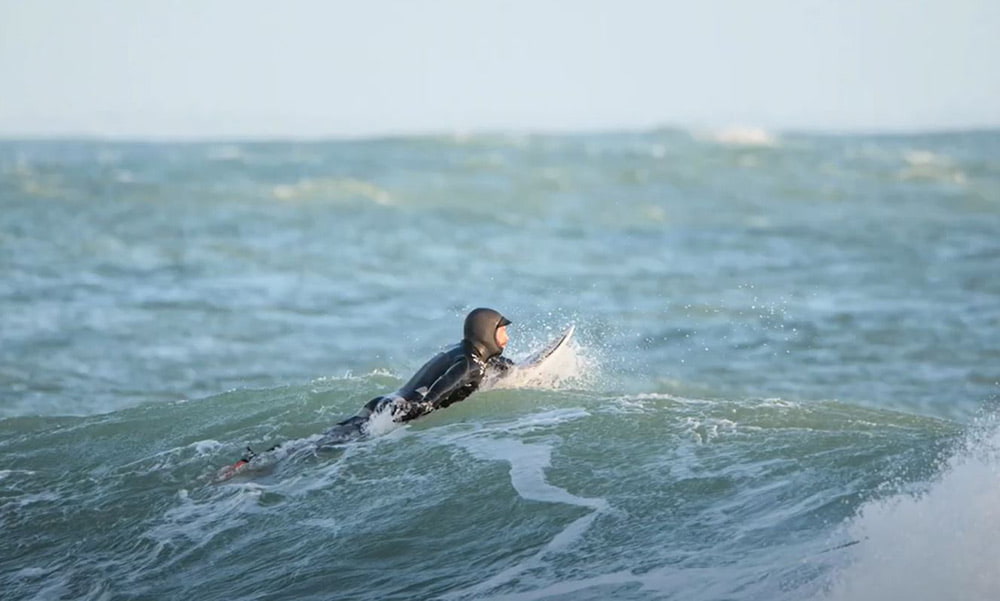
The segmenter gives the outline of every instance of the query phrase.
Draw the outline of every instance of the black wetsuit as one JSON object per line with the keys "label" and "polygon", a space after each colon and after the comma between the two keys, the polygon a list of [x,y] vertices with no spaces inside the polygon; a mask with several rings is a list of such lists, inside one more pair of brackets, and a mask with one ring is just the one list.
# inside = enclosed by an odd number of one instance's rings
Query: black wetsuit
{"label": "black wetsuit", "polygon": [[358,414],[340,422],[325,434],[332,436],[344,435],[346,430],[361,430],[372,414],[388,410],[392,412],[393,421],[406,422],[465,399],[477,389],[488,372],[502,373],[507,371],[513,363],[508,359],[501,356],[502,350],[496,342],[496,332],[499,327],[511,322],[493,309],[475,309],[465,320],[465,338],[458,344],[438,354],[420,368],[413,377],[394,393],[377,397],[369,401]]}
{"label": "black wetsuit", "polygon": [[[469,313],[464,323],[464,338],[460,343],[438,354],[420,368],[410,380],[394,393],[377,397],[368,402],[358,414],[340,422],[326,431],[316,445],[318,449],[331,448],[367,434],[366,425],[373,414],[385,411],[392,411],[393,422],[406,422],[465,399],[477,389],[488,372],[504,373],[514,364],[510,360],[501,356],[503,350],[496,340],[497,329],[512,323],[494,309],[478,308]],[[248,446],[247,452],[237,465],[251,461],[258,455]],[[267,450],[271,452],[281,445],[277,445]]]}
{"label": "black wetsuit", "polygon": [[367,403],[359,414],[341,422],[337,425],[346,425],[366,420],[373,414],[391,406],[393,421],[406,422],[465,399],[479,387],[488,370],[500,372],[507,370],[511,364],[509,359],[498,356],[484,360],[464,341],[440,353],[427,362],[410,380],[394,393],[374,398]]}

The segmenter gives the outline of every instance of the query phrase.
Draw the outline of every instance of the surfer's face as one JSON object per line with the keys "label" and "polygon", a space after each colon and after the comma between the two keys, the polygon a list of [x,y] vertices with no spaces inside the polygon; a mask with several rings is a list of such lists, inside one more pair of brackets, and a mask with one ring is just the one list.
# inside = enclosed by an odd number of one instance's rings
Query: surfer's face
{"label": "surfer's face", "polygon": [[507,326],[502,326],[496,329],[495,339],[497,344],[501,349],[505,348],[508,342]]}

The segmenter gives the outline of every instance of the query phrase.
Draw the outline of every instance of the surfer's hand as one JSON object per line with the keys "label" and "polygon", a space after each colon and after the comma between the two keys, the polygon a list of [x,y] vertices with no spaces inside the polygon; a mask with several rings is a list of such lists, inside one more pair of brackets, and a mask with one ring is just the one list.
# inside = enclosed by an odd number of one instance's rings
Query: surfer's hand
{"label": "surfer's hand", "polygon": [[398,399],[393,404],[392,411],[393,421],[398,423],[412,420],[433,411],[433,406],[428,403],[413,402],[403,399]]}
{"label": "surfer's hand", "polygon": [[247,446],[245,452],[240,460],[248,463],[254,459],[257,455],[257,453],[253,451],[251,447]]}
{"label": "surfer's hand", "polygon": [[488,360],[487,367],[498,375],[507,374],[505,373],[516,364],[510,359],[501,355],[498,355]]}
{"label": "surfer's hand", "polygon": [[393,404],[391,409],[393,421],[399,423],[407,420],[408,416],[413,413],[414,403],[404,399],[398,399]]}

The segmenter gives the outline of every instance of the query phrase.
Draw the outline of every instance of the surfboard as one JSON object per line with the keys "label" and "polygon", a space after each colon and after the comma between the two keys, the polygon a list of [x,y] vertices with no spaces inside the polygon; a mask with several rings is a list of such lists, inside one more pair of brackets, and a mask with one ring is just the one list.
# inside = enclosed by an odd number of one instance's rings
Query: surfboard
{"label": "surfboard", "polygon": [[573,337],[575,326],[570,324],[561,334],[537,351],[503,371],[487,374],[487,378],[484,382],[483,388],[488,389],[498,386],[504,388],[517,388],[521,387],[538,388],[551,387],[559,382],[559,363]]}
{"label": "surfboard", "polygon": [[575,323],[564,330],[561,335],[552,341],[547,345],[518,364],[519,368],[539,368],[569,343],[575,331]]}

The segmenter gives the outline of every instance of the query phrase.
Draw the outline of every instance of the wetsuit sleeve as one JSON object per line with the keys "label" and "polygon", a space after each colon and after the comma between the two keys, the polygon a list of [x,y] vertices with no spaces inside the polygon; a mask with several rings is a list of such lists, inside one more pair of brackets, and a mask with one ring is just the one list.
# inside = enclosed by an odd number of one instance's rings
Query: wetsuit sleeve
{"label": "wetsuit sleeve", "polygon": [[[393,404],[393,419],[397,422],[404,422],[412,420],[427,414],[443,406],[447,406],[447,401],[453,397],[456,390],[468,383],[468,376],[470,372],[467,359],[463,359],[453,364],[438,378],[431,385],[419,400],[403,398],[396,399]],[[465,395],[460,395],[463,399]]]}
{"label": "wetsuit sleeve", "polygon": [[420,404],[427,406],[431,410],[436,409],[440,407],[443,400],[449,397],[452,392],[466,383],[470,372],[468,359],[463,358],[462,360],[455,363],[430,386]]}

